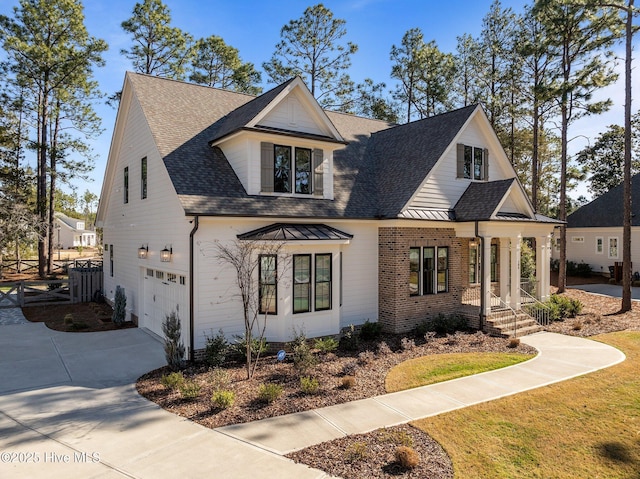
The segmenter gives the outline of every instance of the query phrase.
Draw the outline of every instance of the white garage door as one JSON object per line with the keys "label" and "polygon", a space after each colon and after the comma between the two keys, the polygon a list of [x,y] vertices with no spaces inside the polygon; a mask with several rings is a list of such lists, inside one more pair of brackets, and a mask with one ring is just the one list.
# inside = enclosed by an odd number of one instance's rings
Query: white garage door
{"label": "white garage door", "polygon": [[167,271],[157,270],[147,268],[144,277],[144,312],[141,326],[147,328],[162,337],[164,337],[162,330],[162,324],[166,316],[175,311],[178,315],[183,325],[186,318],[187,310],[186,303],[187,293],[186,280],[185,276],[172,273]]}

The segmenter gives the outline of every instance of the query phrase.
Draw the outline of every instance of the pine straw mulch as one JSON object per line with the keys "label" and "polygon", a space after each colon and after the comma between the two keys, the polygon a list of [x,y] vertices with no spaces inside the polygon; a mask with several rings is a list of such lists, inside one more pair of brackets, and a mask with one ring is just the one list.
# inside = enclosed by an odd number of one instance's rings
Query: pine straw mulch
{"label": "pine straw mulch", "polygon": [[[385,393],[384,382],[386,375],[391,368],[407,359],[434,354],[464,352],[514,352],[533,353],[533,349],[523,344],[512,350],[507,339],[490,337],[481,333],[458,333],[425,341],[415,338],[417,346],[403,350],[399,336],[385,336],[381,339],[392,351],[384,353],[380,349],[379,342],[362,342],[356,352],[339,352],[325,357],[313,370],[313,376],[319,380],[321,387],[319,394],[305,395],[300,390],[299,376],[290,362],[278,363],[273,356],[264,358],[253,379],[248,381],[242,364],[235,364],[225,368],[229,375],[230,387],[236,394],[236,403],[226,411],[212,407],[210,400],[216,375],[203,367],[192,367],[184,372],[185,376],[200,384],[201,392],[196,400],[188,401],[181,398],[180,394],[161,385],[160,378],[169,371],[165,368],[153,371],[139,379],[137,386],[139,393],[167,410],[211,428],[266,418],[370,397]],[[339,477],[360,479],[392,477],[446,479],[454,477],[452,463],[441,446],[426,434],[408,425],[403,425],[330,441],[289,454],[289,458]],[[565,294],[582,302],[585,308],[578,317],[553,324],[545,329],[559,333],[584,337],[626,329],[640,329],[640,303],[634,302],[632,311],[619,315],[621,300],[568,288]],[[394,452],[398,446],[410,444],[421,456],[418,466],[412,469],[403,469],[395,459]],[[257,398],[258,387],[264,382],[277,382],[284,387],[283,395],[270,405],[261,404]],[[347,374],[355,376],[355,385],[350,388],[342,388],[342,378]],[[359,354],[366,350],[374,353]]]}

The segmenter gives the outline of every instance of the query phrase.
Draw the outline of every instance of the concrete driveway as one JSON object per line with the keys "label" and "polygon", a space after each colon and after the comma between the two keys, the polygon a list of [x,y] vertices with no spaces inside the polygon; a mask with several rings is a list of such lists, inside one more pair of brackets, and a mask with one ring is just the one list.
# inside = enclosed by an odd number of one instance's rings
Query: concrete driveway
{"label": "concrete driveway", "polygon": [[42,324],[0,325],[0,478],[137,478],[216,477],[239,478],[275,477],[282,478],[324,478],[325,474],[196,424],[167,412],[138,395],[133,384],[140,375],[165,364],[162,343],[140,329],[95,333],[63,333],[50,330]]}

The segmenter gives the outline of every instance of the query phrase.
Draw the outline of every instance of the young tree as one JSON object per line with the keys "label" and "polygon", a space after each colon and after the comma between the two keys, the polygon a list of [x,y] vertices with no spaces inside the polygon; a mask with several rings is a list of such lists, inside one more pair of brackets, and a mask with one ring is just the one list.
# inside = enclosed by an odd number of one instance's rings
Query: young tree
{"label": "young tree", "polygon": [[351,42],[341,43],[342,39],[347,33],[345,20],[334,18],[333,13],[321,3],[306,9],[302,17],[291,21],[281,29],[281,40],[276,46],[276,51],[268,62],[263,63],[263,67],[269,77],[270,82],[281,83],[297,75],[301,76],[314,96],[324,108],[339,109],[348,103],[355,87],[347,72],[351,64],[351,57],[357,50],[357,46]]}
{"label": "young tree", "polygon": [[[40,222],[48,223],[48,188],[47,179],[51,170],[48,162],[58,154],[52,147],[51,129],[56,120],[55,110],[61,111],[62,105],[77,99],[75,95],[80,85],[91,77],[93,68],[103,64],[102,53],[108,48],[105,42],[89,36],[84,24],[83,8],[79,0],[20,0],[20,6],[14,8],[14,18],[1,17],[4,34],[3,46],[7,54],[14,83],[24,92],[25,104],[35,118],[37,137],[34,142],[37,156],[37,212]],[[44,236],[38,240],[39,274],[43,278],[46,257]]]}
{"label": "young tree", "polygon": [[[570,124],[576,119],[584,115],[599,113],[609,108],[611,100],[597,102],[592,100],[593,91],[612,83],[616,78],[605,51],[614,40],[611,30],[615,20],[611,14],[606,12],[597,12],[592,5],[572,3],[568,1],[546,0],[538,0],[534,8],[546,30],[551,43],[557,48],[558,55],[552,73],[552,81],[547,87],[547,94],[556,98],[560,114],[561,146],[561,161],[559,219],[566,222],[567,214],[567,197],[566,192],[568,160],[568,133]],[[563,293],[566,287],[566,226],[560,226],[560,247],[558,293]]]}
{"label": "young tree", "polygon": [[176,79],[183,79],[192,50],[191,46],[192,37],[178,28],[171,26],[171,16],[169,8],[160,0],[145,0],[141,3],[136,3],[133,9],[132,16],[121,24],[124,31],[132,35],[133,45],[128,49],[121,49],[121,54],[132,61],[135,72]]}
{"label": "young tree", "polygon": [[253,377],[259,358],[259,350],[254,360],[253,346],[256,342],[261,343],[264,339],[269,311],[275,310],[277,285],[287,269],[287,259],[281,253],[285,244],[279,241],[237,240],[229,243],[216,242],[214,248],[212,256],[222,265],[231,268],[235,276],[235,285],[237,289],[236,298],[240,300],[243,312],[244,328],[244,339],[246,347],[246,370],[248,379]]}
{"label": "young tree", "polygon": [[199,84],[251,94],[259,94],[262,90],[258,85],[261,80],[261,76],[252,63],[243,63],[240,58],[238,50],[231,46],[227,45],[221,37],[213,35],[209,37],[197,40],[194,47],[194,52],[191,62],[189,80]]}

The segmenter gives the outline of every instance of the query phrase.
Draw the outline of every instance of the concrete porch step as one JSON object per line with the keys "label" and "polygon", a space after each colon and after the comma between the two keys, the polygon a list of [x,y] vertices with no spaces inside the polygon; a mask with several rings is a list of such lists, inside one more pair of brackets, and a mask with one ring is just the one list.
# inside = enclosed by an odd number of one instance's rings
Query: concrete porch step
{"label": "concrete porch step", "polygon": [[508,310],[504,312],[492,312],[491,316],[487,318],[487,330],[490,334],[503,337],[519,337],[544,330],[533,318],[525,313],[517,313],[515,320],[512,311]]}

